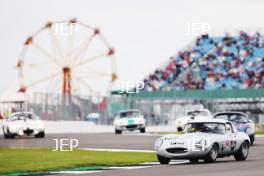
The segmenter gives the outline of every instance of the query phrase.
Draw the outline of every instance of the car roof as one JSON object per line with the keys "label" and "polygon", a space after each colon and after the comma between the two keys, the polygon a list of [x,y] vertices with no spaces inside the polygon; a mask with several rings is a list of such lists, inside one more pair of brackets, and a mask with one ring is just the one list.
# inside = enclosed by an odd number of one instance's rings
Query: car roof
{"label": "car roof", "polygon": [[186,112],[211,112],[207,109],[203,108],[204,109],[197,109],[189,110]]}
{"label": "car roof", "polygon": [[213,117],[220,114],[241,114],[246,116],[247,118],[247,114],[243,113],[244,112],[234,111],[221,111],[223,112],[218,112],[213,115]]}
{"label": "car roof", "polygon": [[129,109],[125,110],[122,110],[118,113],[131,112],[132,110],[132,112],[136,111],[137,112],[141,112],[137,109]]}
{"label": "car roof", "polygon": [[12,113],[11,115],[24,114],[35,114],[32,112],[14,112],[16,113]]}
{"label": "car roof", "polygon": [[193,120],[191,120],[187,123],[225,123],[230,122],[230,121],[222,119],[205,119],[207,120],[197,119],[198,120],[195,119]]}

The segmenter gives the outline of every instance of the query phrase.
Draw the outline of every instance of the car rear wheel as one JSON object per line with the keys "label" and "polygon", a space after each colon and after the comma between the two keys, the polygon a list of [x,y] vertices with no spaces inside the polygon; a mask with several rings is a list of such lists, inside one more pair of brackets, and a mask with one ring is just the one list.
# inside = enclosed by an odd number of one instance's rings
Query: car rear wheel
{"label": "car rear wheel", "polygon": [[140,129],[140,133],[145,133],[145,128],[141,128],[143,129]]}
{"label": "car rear wheel", "polygon": [[213,144],[212,148],[210,150],[206,156],[204,160],[206,163],[212,163],[216,161],[218,153],[218,148],[216,144]]}
{"label": "car rear wheel", "polygon": [[238,161],[242,161],[246,160],[248,155],[249,149],[249,143],[246,141],[244,141],[241,145],[239,149],[234,155],[235,159]]}
{"label": "car rear wheel", "polygon": [[161,164],[165,165],[166,164],[170,164],[168,163],[172,160],[170,158],[162,157],[164,156],[157,155],[158,160],[160,163]]}
{"label": "car rear wheel", "polygon": [[115,134],[121,134],[123,132],[120,130],[115,129]]}

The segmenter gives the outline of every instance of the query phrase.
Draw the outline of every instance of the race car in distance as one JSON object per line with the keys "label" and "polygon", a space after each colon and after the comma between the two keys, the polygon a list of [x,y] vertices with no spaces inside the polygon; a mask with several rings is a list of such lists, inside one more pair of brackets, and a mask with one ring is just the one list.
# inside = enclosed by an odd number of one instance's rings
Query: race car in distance
{"label": "race car in distance", "polygon": [[5,138],[15,138],[15,136],[20,136],[25,135],[30,136],[28,135],[33,135],[37,138],[43,138],[45,137],[45,133],[44,124],[39,118],[38,116],[33,113],[29,112],[19,112],[11,114],[9,118],[4,120],[3,127],[3,133]]}
{"label": "race car in distance", "polygon": [[239,112],[230,111],[228,112],[219,112],[213,115],[213,118],[218,119],[224,119],[232,122],[235,126],[237,130],[241,132],[245,132],[249,136],[251,143],[252,146],[255,140],[255,125],[249,118],[245,113]]}
{"label": "race car in distance", "polygon": [[167,164],[173,159],[181,159],[188,160],[193,163],[197,163],[201,159],[208,163],[216,161],[217,158],[233,155],[237,161],[241,161],[246,160],[249,152],[250,140],[247,134],[237,131],[232,122],[226,120],[220,119],[209,119],[207,120],[193,120],[187,123],[184,129],[184,134],[180,135],[172,135],[172,134],[164,136],[156,140],[155,144],[155,148],[158,160],[162,164]]}
{"label": "race car in distance", "polygon": [[182,117],[176,119],[175,124],[176,122],[176,127],[177,131],[181,131],[183,130],[185,125],[187,124],[190,119],[204,119],[211,118],[212,116],[211,112],[207,109],[202,109],[198,110],[191,110],[186,113],[186,116]]}
{"label": "race car in distance", "polygon": [[117,116],[116,116],[114,120],[115,132],[117,134],[121,134],[123,130],[124,131],[129,131],[140,130],[141,133],[145,133],[145,120],[143,116],[140,112],[141,111],[137,110],[129,109],[131,110],[126,110],[119,112]]}

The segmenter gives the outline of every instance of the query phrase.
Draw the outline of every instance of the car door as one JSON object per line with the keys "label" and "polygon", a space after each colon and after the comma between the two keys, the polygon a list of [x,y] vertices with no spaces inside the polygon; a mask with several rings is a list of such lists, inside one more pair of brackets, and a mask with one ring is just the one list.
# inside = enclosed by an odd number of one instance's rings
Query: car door
{"label": "car door", "polygon": [[234,151],[236,147],[237,143],[236,139],[236,135],[237,135],[234,129],[233,130],[233,125],[229,122],[227,122],[226,125],[226,137],[224,147],[224,151],[226,152],[224,152],[226,155],[234,153]]}

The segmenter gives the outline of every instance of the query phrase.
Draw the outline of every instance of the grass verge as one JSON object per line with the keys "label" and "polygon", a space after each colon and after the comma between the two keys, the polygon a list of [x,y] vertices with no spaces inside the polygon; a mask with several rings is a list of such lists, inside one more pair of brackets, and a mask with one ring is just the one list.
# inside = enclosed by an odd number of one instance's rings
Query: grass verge
{"label": "grass verge", "polygon": [[52,152],[51,149],[27,149],[5,148],[0,148],[0,174],[6,173],[23,172],[38,172],[56,170],[69,169],[78,167],[97,166],[122,166],[135,165],[146,162],[152,162],[157,160],[155,154],[155,153],[124,152],[112,152],[92,151],[74,150],[70,152]]}
{"label": "grass verge", "polygon": [[258,130],[257,129],[256,134],[260,135],[264,135],[264,130]]}

